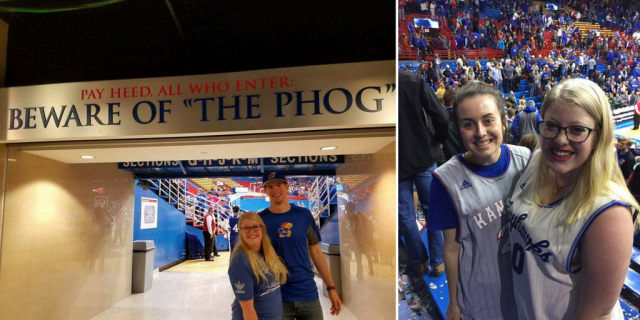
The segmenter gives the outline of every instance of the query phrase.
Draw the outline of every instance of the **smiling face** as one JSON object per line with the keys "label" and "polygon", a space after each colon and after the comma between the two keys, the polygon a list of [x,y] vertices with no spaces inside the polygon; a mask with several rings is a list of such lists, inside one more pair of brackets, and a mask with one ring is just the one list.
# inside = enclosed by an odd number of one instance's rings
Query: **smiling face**
{"label": "smiling face", "polygon": [[465,145],[470,152],[470,156],[467,160],[477,164],[486,165],[495,163],[500,158],[500,146],[502,142],[503,133],[506,129],[495,101],[493,97],[488,95],[478,95],[473,97],[466,99],[459,103],[457,110],[457,117],[461,136]]}
{"label": "smiling face", "polygon": [[263,228],[260,223],[252,219],[244,219],[241,223],[240,228],[243,239],[251,251],[256,251],[260,250],[263,234]]}
{"label": "smiling face", "polygon": [[287,195],[289,186],[286,182],[279,180],[274,180],[267,182],[264,187],[266,192],[269,197],[271,202],[277,205],[279,205],[287,201]]}
{"label": "smiling face", "polygon": [[[561,130],[555,139],[551,139],[540,137],[540,148],[551,170],[564,180],[574,178],[579,171],[581,167],[591,155],[595,142],[598,137],[598,131],[593,131],[585,141],[581,143],[572,142],[568,140],[564,130]],[[593,129],[596,128],[596,122],[585,109],[576,105],[567,103],[558,100],[549,106],[548,110],[544,114],[544,122],[550,122],[561,127],[576,126],[580,126]]]}

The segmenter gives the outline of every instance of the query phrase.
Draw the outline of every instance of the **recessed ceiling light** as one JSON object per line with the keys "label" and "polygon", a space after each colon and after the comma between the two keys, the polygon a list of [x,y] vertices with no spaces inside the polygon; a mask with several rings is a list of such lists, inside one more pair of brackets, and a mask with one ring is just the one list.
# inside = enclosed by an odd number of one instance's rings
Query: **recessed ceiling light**
{"label": "recessed ceiling light", "polygon": [[319,149],[323,151],[334,150],[338,148],[335,146],[324,146],[326,147],[322,147]]}
{"label": "recessed ceiling light", "polygon": [[81,155],[83,156],[79,156],[83,159],[92,159],[96,158],[94,156],[86,155]]}

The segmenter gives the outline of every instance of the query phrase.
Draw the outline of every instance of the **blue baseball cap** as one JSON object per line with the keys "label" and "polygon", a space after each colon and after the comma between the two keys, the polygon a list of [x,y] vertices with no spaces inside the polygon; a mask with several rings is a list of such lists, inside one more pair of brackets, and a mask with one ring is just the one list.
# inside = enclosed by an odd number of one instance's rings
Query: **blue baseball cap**
{"label": "blue baseball cap", "polygon": [[284,173],[276,171],[272,171],[270,172],[266,172],[263,176],[263,181],[262,185],[264,186],[265,185],[269,182],[275,180],[284,181],[282,182],[288,183]]}

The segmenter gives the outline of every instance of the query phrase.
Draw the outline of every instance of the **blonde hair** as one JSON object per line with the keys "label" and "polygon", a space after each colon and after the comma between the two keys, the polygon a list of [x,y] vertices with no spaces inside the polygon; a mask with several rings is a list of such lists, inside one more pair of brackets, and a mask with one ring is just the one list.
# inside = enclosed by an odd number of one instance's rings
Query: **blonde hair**
{"label": "blonde hair", "polygon": [[629,147],[633,145],[633,142],[631,138],[624,136],[619,136],[617,139],[618,142],[623,143],[627,146]]}
{"label": "blonde hair", "polygon": [[[267,282],[267,274],[269,273],[283,285],[286,281],[288,272],[284,264],[276,253],[268,236],[264,222],[259,215],[254,212],[245,212],[240,217],[238,223],[238,227],[242,226],[243,222],[247,220],[254,220],[260,225],[262,232],[262,238],[260,246],[260,252],[264,258],[264,263],[257,253],[251,250],[241,234],[231,256],[232,261],[240,250],[248,256],[251,267],[256,279]],[[267,270],[263,267],[266,263]]]}
{"label": "blonde hair", "polygon": [[[611,196],[629,204],[632,212],[640,209],[638,203],[628,190],[613,149],[614,145],[614,127],[612,114],[605,93],[594,83],[585,79],[570,79],[559,84],[549,91],[542,104],[541,115],[543,119],[550,107],[558,102],[572,104],[582,108],[593,118],[599,131],[591,134],[597,134],[591,154],[582,165],[573,185],[573,191],[567,195],[563,203],[566,214],[563,218],[566,225],[570,226],[589,214],[593,207],[598,196]],[[553,182],[547,180],[548,164],[544,157],[540,156],[536,158],[537,163],[532,163],[537,169],[537,176],[535,180],[535,189]],[[534,193],[534,203],[541,203],[539,195]],[[640,229],[640,225],[636,219],[635,224],[636,230]]]}

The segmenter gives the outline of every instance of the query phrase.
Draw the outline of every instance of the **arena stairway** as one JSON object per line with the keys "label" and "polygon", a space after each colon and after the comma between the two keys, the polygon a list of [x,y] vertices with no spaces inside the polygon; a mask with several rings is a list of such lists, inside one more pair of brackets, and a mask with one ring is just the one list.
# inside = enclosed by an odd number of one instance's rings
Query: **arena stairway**
{"label": "arena stairway", "polygon": [[[208,207],[204,205],[204,199],[191,192],[192,188],[188,188],[188,191],[181,190],[177,183],[180,182],[184,185],[189,185],[191,182],[186,179],[152,179],[150,180],[144,180],[149,183],[149,188],[161,198],[165,199],[169,204],[173,205],[176,209],[185,214],[186,218],[186,224],[202,230],[202,219]],[[218,208],[219,214],[217,224],[223,227],[228,233],[228,219],[231,215],[230,211]],[[225,231],[220,230],[218,234],[225,234]]]}

